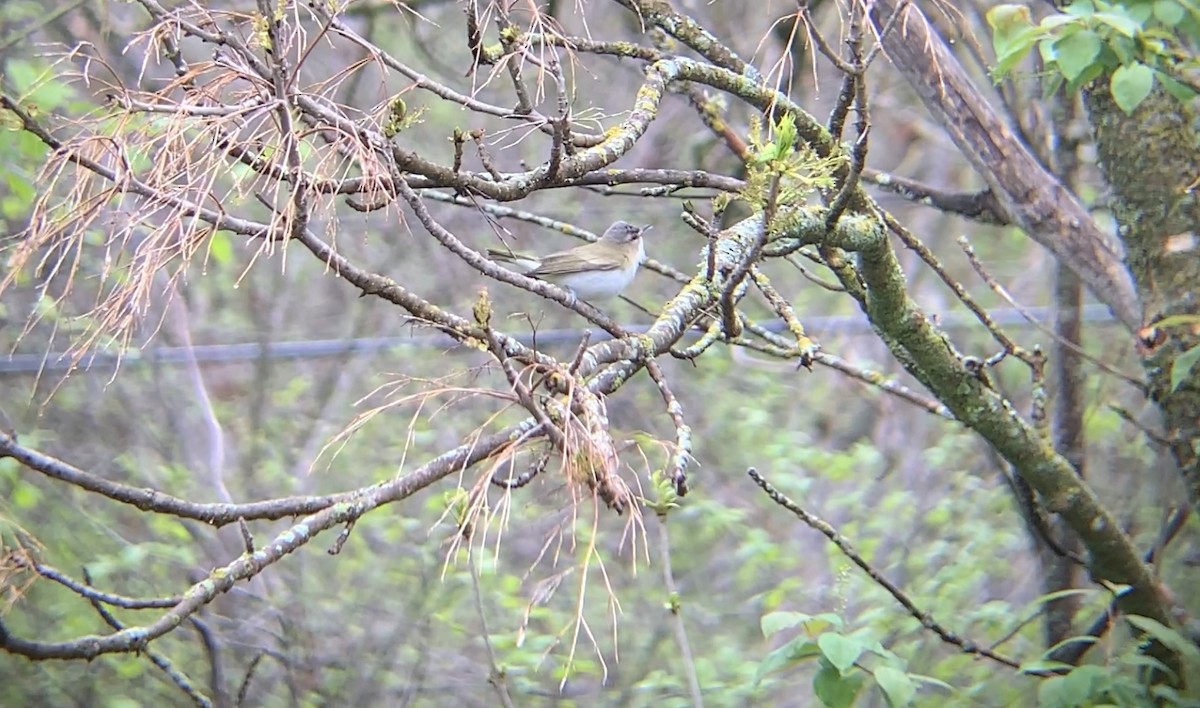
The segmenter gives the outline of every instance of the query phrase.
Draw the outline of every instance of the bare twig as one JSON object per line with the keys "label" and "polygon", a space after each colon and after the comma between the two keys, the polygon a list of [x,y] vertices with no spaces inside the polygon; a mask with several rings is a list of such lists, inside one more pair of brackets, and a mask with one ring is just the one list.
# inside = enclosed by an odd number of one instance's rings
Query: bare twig
{"label": "bare twig", "polygon": [[[144,649],[140,652],[156,667],[166,675],[169,681],[177,687],[194,704],[203,708],[212,708],[212,701],[195,687],[189,678],[161,653],[148,649]],[[108,626],[115,630],[120,631],[124,629],[124,625],[116,619],[104,604],[96,599],[88,600],[93,608]],[[91,579],[85,568],[84,573],[85,582],[91,584]]]}
{"label": "bare twig", "polygon": [[688,490],[686,470],[691,458],[692,438],[692,428],[687,424],[682,407],[668,385],[664,374],[656,361],[652,359],[646,361],[646,371],[658,389],[666,406],[666,411],[676,430],[676,441],[665,474],[675,487],[676,493],[680,496],[685,496]]}
{"label": "bare twig", "polygon": [[930,614],[922,610],[898,587],[889,581],[858,554],[847,540],[826,522],[804,510],[778,491],[762,477],[755,468],[749,468],[747,473],[764,492],[777,504],[785,508],[811,528],[823,534],[852,562],[865,572],[872,580],[886,591],[918,621],[945,642],[959,647],[963,652],[985,657],[1015,670],[1020,669],[1021,663],[995,653],[953,633],[934,620]]}
{"label": "bare twig", "polygon": [[1131,385],[1144,394],[1148,392],[1146,384],[1138,378],[1122,371],[1093,356],[1084,350],[1077,344],[1061,338],[1049,327],[1030,315],[1027,308],[1016,301],[1013,297],[989,272],[977,256],[973,247],[965,236],[960,236],[958,242],[972,267],[991,289],[1024,317],[1033,326],[1054,338],[1057,343],[1071,350],[1100,369]]}
{"label": "bare twig", "polygon": [[666,517],[660,514],[657,521],[658,535],[659,557],[663,575],[664,585],[669,597],[669,608],[671,612],[676,641],[680,649],[682,664],[688,683],[693,708],[703,708],[704,702],[694,658],[683,618],[683,601],[675,580],[671,562],[670,539]]}

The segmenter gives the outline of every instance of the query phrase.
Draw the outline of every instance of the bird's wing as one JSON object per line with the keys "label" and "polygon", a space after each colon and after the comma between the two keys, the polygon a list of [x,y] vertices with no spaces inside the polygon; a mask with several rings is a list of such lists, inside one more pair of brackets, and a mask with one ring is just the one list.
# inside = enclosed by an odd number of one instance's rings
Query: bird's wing
{"label": "bird's wing", "polygon": [[551,276],[578,273],[578,259],[584,257],[591,261],[591,266],[588,270],[603,271],[618,270],[627,267],[626,259],[619,255],[615,255],[603,250],[600,254],[592,247],[597,244],[587,244],[571,251],[555,253],[542,257],[540,265],[528,274],[532,276]]}
{"label": "bird's wing", "polygon": [[486,253],[490,259],[500,262],[510,263],[525,260],[530,260],[531,257],[524,254],[507,249],[487,248]]}

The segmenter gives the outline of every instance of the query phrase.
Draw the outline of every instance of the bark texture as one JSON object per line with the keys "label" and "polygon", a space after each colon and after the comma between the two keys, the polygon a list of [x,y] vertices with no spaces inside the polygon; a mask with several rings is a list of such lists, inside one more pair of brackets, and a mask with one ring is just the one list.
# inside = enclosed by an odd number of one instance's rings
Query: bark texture
{"label": "bark texture", "polygon": [[[1093,87],[1086,98],[1101,167],[1112,190],[1112,205],[1126,253],[1126,260],[1144,307],[1144,321],[1151,324],[1172,315],[1200,315],[1197,291],[1200,287],[1200,209],[1196,189],[1200,171],[1195,112],[1161,90],[1153,92],[1132,115],[1126,115],[1113,101],[1106,85]],[[1196,451],[1200,441],[1200,365],[1175,388],[1172,384],[1172,370],[1177,356],[1200,344],[1200,324],[1178,326],[1148,329],[1142,333],[1145,366],[1152,399],[1160,406],[1174,458],[1179,467],[1191,506],[1200,511],[1200,462]]]}

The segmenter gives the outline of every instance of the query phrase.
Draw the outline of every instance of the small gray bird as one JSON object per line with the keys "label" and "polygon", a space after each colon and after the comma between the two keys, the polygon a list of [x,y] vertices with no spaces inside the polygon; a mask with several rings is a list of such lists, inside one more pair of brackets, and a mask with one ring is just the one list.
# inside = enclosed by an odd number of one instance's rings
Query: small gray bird
{"label": "small gray bird", "polygon": [[606,300],[617,296],[632,282],[645,255],[642,235],[650,226],[638,227],[623,221],[617,221],[610,226],[597,241],[540,257],[514,253],[508,250],[488,249],[488,255],[495,261],[511,265],[523,274],[557,284],[584,300]]}

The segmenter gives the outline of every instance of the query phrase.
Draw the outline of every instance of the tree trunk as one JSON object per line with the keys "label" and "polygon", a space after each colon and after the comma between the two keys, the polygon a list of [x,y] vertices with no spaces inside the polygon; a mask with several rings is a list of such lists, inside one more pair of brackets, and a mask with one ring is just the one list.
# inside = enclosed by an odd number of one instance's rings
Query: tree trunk
{"label": "tree trunk", "polygon": [[[1099,163],[1112,190],[1112,206],[1126,250],[1126,260],[1144,307],[1144,322],[1152,324],[1167,316],[1200,314],[1197,292],[1200,281],[1200,235],[1196,183],[1200,170],[1200,152],[1196,146],[1195,112],[1161,90],[1156,90],[1128,117],[1113,101],[1107,86],[1099,84],[1086,93],[1086,102],[1098,149]],[[1172,383],[1172,366],[1179,355],[1200,343],[1200,322],[1182,326],[1144,329],[1139,336],[1152,398],[1162,410],[1168,440],[1193,509],[1200,510],[1200,466],[1196,450],[1200,442],[1200,367],[1196,368],[1175,387]]]}

